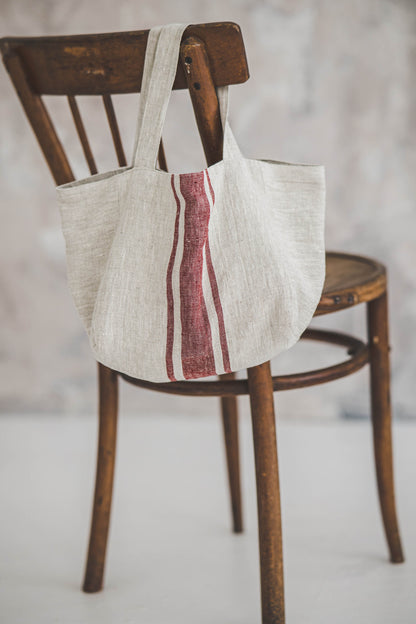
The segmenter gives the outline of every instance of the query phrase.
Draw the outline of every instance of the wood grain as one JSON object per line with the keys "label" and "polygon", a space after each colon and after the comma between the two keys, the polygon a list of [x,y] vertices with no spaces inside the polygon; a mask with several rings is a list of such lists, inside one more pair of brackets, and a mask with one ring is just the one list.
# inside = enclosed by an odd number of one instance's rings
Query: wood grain
{"label": "wood grain", "polygon": [[[233,524],[233,531],[240,534],[243,530],[241,491],[240,468],[239,439],[238,414],[237,398],[235,396],[221,397],[221,409],[225,446],[228,477],[231,505]],[[230,380],[235,379],[235,373],[229,373],[219,376],[223,380]]]}
{"label": "wood grain", "polygon": [[[140,91],[146,46],[149,30],[114,33],[49,37],[8,37],[0,40],[0,49],[5,59],[10,54],[17,54],[21,60],[30,79],[33,93],[49,95],[101,95],[105,93],[134,93]],[[230,22],[213,23],[192,25],[185,30],[183,38],[194,36],[204,41],[209,58],[213,81],[218,86],[245,82],[249,76],[241,30],[237,24]],[[179,65],[173,89],[185,89],[187,85],[182,67]]]}
{"label": "wood grain", "polygon": [[102,590],[111,509],[116,449],[118,402],[118,377],[116,373],[98,362],[99,400],[99,429],[96,476],[91,527],[87,561],[83,587],[83,592],[92,593]]}
{"label": "wood grain", "polygon": [[393,469],[392,422],[390,392],[390,378],[387,295],[385,292],[382,296],[370,302],[367,307],[368,330],[370,358],[371,412],[372,420],[374,451],[377,481],[379,500],[386,537],[390,553],[390,560],[394,563],[402,563],[404,559],[396,511]]}
{"label": "wood grain", "polygon": [[285,620],[282,535],[279,478],[272,379],[271,381],[270,362],[248,369],[247,374],[250,396],[256,475],[260,563],[262,615],[262,624],[284,624]]}

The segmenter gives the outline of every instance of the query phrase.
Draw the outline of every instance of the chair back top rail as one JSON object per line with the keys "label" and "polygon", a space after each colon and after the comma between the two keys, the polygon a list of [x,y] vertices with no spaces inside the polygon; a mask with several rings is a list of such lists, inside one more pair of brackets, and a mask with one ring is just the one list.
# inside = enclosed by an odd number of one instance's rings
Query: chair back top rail
{"label": "chair back top rail", "polygon": [[[7,68],[9,56],[18,55],[25,69],[33,93],[44,95],[100,95],[108,93],[132,93],[140,91],[146,46],[149,30],[113,33],[65,36],[31,37],[7,37],[0,40],[0,49]],[[245,82],[249,76],[243,40],[239,26],[231,22],[189,25],[184,33],[183,40],[192,36],[200,39],[204,42],[214,83],[219,86]],[[173,89],[186,89],[187,84],[183,69],[179,63]]]}
{"label": "chair back top rail", "polygon": [[[115,33],[48,37],[7,37],[0,40],[0,49],[5,65],[57,185],[72,181],[74,177],[66,152],[57,134],[42,97],[44,95],[66,95],[75,125],[89,169],[92,174],[98,170],[75,97],[79,95],[101,95],[119,165],[124,166],[127,162],[112,101],[111,94],[140,93],[148,34],[148,30]],[[189,25],[183,34],[180,57],[173,89],[189,89],[202,142],[208,163],[212,164],[222,157],[222,133],[215,87],[245,82],[249,76],[242,34],[238,25],[230,22]],[[160,169],[168,170],[162,142],[158,153]]]}

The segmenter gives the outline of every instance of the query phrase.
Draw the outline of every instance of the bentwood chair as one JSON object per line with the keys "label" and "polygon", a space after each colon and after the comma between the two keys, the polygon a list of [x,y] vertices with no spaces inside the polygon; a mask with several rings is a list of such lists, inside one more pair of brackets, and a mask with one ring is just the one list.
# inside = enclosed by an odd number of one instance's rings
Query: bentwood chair
{"label": "bentwood chair", "polygon": [[[85,592],[98,592],[102,587],[104,566],[111,505],[116,436],[118,381],[122,379],[132,384],[158,391],[191,396],[219,396],[221,401],[234,532],[242,532],[237,413],[236,396],[250,395],[256,471],[263,624],[283,624],[284,607],[281,519],[273,392],[322,384],[353,373],[368,364],[371,376],[371,410],[379,500],[391,561],[399,564],[403,558],[395,507],[392,454],[386,270],[381,264],[368,258],[341,253],[328,253],[326,260],[326,281],[316,315],[327,314],[365,303],[368,326],[368,343],[338,332],[307,329],[302,338],[331,343],[346,348],[349,357],[335,365],[293,375],[271,376],[270,362],[248,369],[246,379],[238,379],[232,374],[224,375],[218,380],[192,381],[155,384],[132,378],[98,364],[99,404],[99,433],[96,481],[89,548],[83,588]],[[0,43],[4,62],[57,185],[74,180],[70,164],[45,107],[42,95],[66,96],[90,171],[95,174],[97,169],[75,96],[102,96],[119,165],[127,165],[111,97],[112,94],[139,92],[148,30],[120,33],[56,37],[4,38]],[[215,87],[245,82],[249,75],[240,28],[232,22],[191,25],[184,32],[174,88],[189,90],[207,161],[210,166],[222,158],[222,131]],[[159,152],[159,167],[167,171],[162,143]]]}

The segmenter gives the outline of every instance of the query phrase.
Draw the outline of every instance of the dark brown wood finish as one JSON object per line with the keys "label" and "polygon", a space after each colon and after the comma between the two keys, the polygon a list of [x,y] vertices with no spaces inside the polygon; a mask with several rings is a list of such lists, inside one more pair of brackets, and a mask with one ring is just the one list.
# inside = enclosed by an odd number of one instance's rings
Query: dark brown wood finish
{"label": "dark brown wood finish", "polygon": [[74,176],[67,157],[53,125],[47,110],[40,96],[32,90],[27,73],[20,58],[6,40],[0,40],[0,48],[3,54],[3,60],[9,73],[26,115],[32,127],[51,172],[54,180],[57,185],[73,181]]}
{"label": "dark brown wood finish", "polygon": [[367,302],[381,295],[386,289],[386,282],[385,267],[377,261],[363,256],[334,252],[328,252],[326,259],[326,277],[322,295],[314,316],[326,314],[340,310],[362,303]]}
{"label": "dark brown wood finish", "polygon": [[[235,396],[227,396],[221,398],[221,408],[225,445],[227,468],[230,494],[233,525],[233,531],[236,533],[242,533],[243,527],[241,493],[240,472],[239,441],[237,400]],[[235,379],[235,373],[221,375],[222,380],[230,380]]]}
{"label": "dark brown wood finish", "polygon": [[[302,373],[272,376],[272,382],[274,391],[290,390],[324,383],[341,378],[358,370],[368,363],[368,349],[365,343],[348,335],[331,331],[308,329],[304,333],[301,338],[342,346],[348,348],[349,359],[335,365]],[[134,385],[161,392],[197,396],[217,396],[228,397],[249,394],[247,379],[226,379],[222,377],[220,381],[195,381],[156,383],[136,379],[120,373],[125,380]]]}
{"label": "dark brown wood finish", "polygon": [[111,95],[107,93],[102,96],[105,109],[111,132],[119,166],[122,167],[127,165],[127,161],[125,155],[124,150],[121,139],[120,133]]}
{"label": "dark brown wood finish", "polygon": [[[291,375],[271,376],[269,362],[249,369],[246,379],[237,379],[232,375],[223,376],[217,381],[194,381],[154,384],[122,375],[99,364],[99,435],[96,482],[88,557],[83,589],[87,592],[97,592],[102,586],[111,505],[116,439],[118,375],[133,384],[158,391],[195,396],[221,396],[221,400],[234,529],[242,530],[237,411],[236,396],[249,393],[252,412],[258,502],[263,624],[283,624],[284,607],[279,486],[273,399],[273,391],[304,387],[337,379],[354,372],[370,362],[373,431],[377,478],[381,509],[392,562],[403,561],[395,507],[392,456],[386,277],[383,265],[369,258],[339,253],[328,253],[326,282],[315,315],[326,314],[362,303],[367,303],[369,344],[345,334],[308,329],[302,338],[327,342],[347,348],[349,358],[333,366]],[[74,180],[70,164],[42,99],[41,95],[66,95],[68,99],[78,134],[91,172],[97,169],[75,98],[79,95],[98,95],[102,97],[119,165],[125,167],[126,161],[111,94],[140,92],[148,30],[131,32],[57,37],[7,38],[0,40],[3,60],[56,183],[61,184]],[[244,82],[249,76],[241,32],[236,24],[225,22],[188,26],[183,37],[174,89],[189,89],[197,123],[208,164],[213,164],[222,158],[222,131],[215,87]],[[160,168],[167,171],[166,159],[161,141],[158,158]]]}
{"label": "dark brown wood finish", "polygon": [[93,175],[98,172],[94,157],[91,149],[85,128],[75,97],[69,94],[68,99],[70,108],[79,139],[91,174]]}
{"label": "dark brown wood finish", "polygon": [[99,431],[95,491],[87,562],[83,586],[83,590],[88,593],[98,592],[102,588],[111,509],[116,447],[118,403],[118,376],[116,372],[98,363],[99,387]]}
{"label": "dark brown wood finish", "polygon": [[404,560],[396,511],[394,487],[391,418],[389,351],[387,294],[386,292],[381,296],[368,303],[368,335],[370,355],[371,413],[372,419],[374,451],[378,491],[381,510],[385,532],[390,553],[390,558],[393,563],[400,563]]}
{"label": "dark brown wood finish", "polygon": [[208,166],[222,159],[222,128],[218,103],[213,76],[211,71],[205,44],[195,37],[189,37],[182,43],[180,56],[185,73],[200,136],[204,137],[203,145]]}
{"label": "dark brown wood finish", "polygon": [[[49,95],[101,95],[105,93],[136,93],[140,91],[148,33],[147,30],[114,33],[49,37],[8,37],[0,40],[0,49],[7,65],[8,55],[18,55],[30,76],[31,89],[34,93]],[[185,30],[183,38],[194,36],[204,42],[209,59],[213,80],[216,86],[246,82],[249,76],[241,30],[237,24],[230,22],[213,23],[191,25]],[[183,70],[179,64],[173,88],[182,89],[187,87]]]}
{"label": "dark brown wood finish", "polygon": [[267,362],[247,370],[250,399],[255,459],[258,514],[258,523],[261,582],[262,624],[284,624],[285,619],[282,538],[279,478],[277,452],[273,390],[270,368],[271,363]]}
{"label": "dark brown wood finish", "polygon": [[159,147],[158,156],[158,160],[159,168],[164,171],[168,171],[167,163],[162,139],[161,139]]}

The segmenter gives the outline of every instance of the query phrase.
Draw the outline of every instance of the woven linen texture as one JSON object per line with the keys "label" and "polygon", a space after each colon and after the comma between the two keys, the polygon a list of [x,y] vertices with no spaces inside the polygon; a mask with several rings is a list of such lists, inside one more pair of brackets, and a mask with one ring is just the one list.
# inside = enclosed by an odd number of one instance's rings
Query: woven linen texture
{"label": "woven linen texture", "polygon": [[158,382],[200,378],[235,371],[267,361],[296,342],[311,320],[322,291],[325,268],[324,234],[325,181],[323,167],[243,158],[228,123],[228,87],[217,88],[224,134],[223,160],[199,172],[172,174],[156,169],[157,152],[178,61],[179,47],[185,24],[169,24],[151,29],[148,39],[132,165],[61,186],[57,190],[66,248],[69,286],[97,360],[111,368],[137,378]]}

